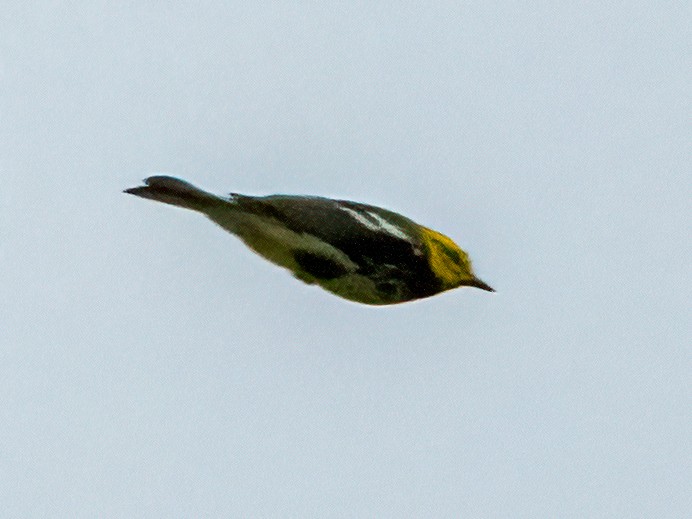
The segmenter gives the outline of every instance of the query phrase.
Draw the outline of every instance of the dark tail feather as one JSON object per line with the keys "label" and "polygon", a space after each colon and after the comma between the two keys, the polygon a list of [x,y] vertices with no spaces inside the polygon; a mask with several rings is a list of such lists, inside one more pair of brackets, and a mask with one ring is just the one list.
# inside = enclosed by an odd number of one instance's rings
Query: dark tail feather
{"label": "dark tail feather", "polygon": [[199,211],[203,211],[212,206],[223,203],[222,199],[212,194],[202,190],[189,183],[173,177],[165,176],[152,176],[143,181],[145,185],[124,190],[125,194],[126,193],[153,200],[190,209]]}

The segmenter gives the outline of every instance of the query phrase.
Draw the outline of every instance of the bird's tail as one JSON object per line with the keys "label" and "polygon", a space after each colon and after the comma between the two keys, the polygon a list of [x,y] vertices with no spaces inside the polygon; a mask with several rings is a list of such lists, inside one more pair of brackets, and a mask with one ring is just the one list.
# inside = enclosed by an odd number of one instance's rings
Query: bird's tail
{"label": "bird's tail", "polygon": [[132,194],[140,197],[149,199],[198,211],[204,211],[216,205],[225,203],[224,199],[200,189],[189,183],[173,177],[165,176],[152,176],[143,181],[145,185],[124,190],[125,193]]}

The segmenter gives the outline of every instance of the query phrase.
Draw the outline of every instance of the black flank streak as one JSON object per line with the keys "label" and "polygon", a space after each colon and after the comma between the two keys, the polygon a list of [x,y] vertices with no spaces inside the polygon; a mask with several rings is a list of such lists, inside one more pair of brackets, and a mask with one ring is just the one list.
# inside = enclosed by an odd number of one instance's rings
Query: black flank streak
{"label": "black flank streak", "polygon": [[293,253],[295,259],[301,269],[316,278],[323,280],[331,280],[342,276],[348,273],[348,270],[342,265],[336,261],[310,252],[298,250]]}

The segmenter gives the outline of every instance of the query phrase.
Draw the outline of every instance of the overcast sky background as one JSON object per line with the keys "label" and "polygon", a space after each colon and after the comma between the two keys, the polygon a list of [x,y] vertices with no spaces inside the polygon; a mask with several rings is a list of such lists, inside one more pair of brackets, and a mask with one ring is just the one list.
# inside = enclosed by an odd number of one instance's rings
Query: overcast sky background
{"label": "overcast sky background", "polygon": [[[120,2],[8,2],[0,13],[0,500],[5,517],[690,517],[692,398],[690,387],[690,9],[686,2],[415,2]],[[215,192],[302,193],[349,198],[397,210],[452,237],[471,254],[479,276],[497,289],[496,295],[465,288],[415,303],[381,309],[353,304],[293,279],[196,214],[121,194],[155,171],[179,176]]]}

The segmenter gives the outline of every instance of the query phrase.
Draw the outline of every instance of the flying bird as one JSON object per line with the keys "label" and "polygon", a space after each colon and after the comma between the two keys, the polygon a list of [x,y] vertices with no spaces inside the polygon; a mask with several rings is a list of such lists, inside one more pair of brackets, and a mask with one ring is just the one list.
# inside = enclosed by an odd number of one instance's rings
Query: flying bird
{"label": "flying bird", "polygon": [[469,255],[445,235],[416,223],[408,218],[392,211],[363,203],[312,196],[282,195],[254,196],[232,193],[227,196],[217,196],[171,176],[153,176],[144,180],[144,185],[124,190],[129,194],[200,212],[224,229],[240,238],[250,249],[271,262],[292,272],[295,277],[309,284],[314,284],[345,299],[369,305],[389,305],[426,298],[457,287],[467,286],[493,292],[492,288],[474,275]]}

